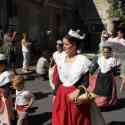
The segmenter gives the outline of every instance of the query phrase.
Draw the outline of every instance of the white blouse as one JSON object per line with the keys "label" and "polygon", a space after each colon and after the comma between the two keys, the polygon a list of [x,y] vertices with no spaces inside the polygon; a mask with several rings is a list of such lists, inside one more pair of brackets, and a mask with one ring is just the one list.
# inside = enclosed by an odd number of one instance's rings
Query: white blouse
{"label": "white blouse", "polygon": [[53,53],[53,58],[56,64],[57,62],[58,64],[58,60],[59,61],[61,57],[65,55],[65,52],[64,51],[62,52],[57,51]]}
{"label": "white blouse", "polygon": [[111,57],[107,59],[105,58],[103,57],[105,56],[100,56],[98,59],[99,68],[102,74],[103,73],[107,73],[109,71],[114,67],[120,65],[120,60],[116,59],[115,57]]}
{"label": "white blouse", "polygon": [[0,87],[1,87],[9,83],[10,81],[11,83],[12,74],[13,73],[9,71],[5,71],[1,73],[0,76]]}
{"label": "white blouse", "polygon": [[24,43],[26,43],[25,39],[22,39],[22,52],[29,52],[29,48],[24,45]]}
{"label": "white blouse", "polygon": [[26,90],[22,90],[20,91],[16,90],[16,97],[15,106],[18,105],[20,106],[27,105],[32,98],[34,101],[34,96],[33,95],[30,91]]}
{"label": "white blouse", "polygon": [[75,57],[75,61],[72,63],[65,62],[66,56],[67,55],[63,56],[62,57],[59,61],[58,59],[58,65],[57,63],[58,67],[59,75],[61,81],[65,87],[68,87],[74,85],[79,79],[79,78],[87,72],[88,72],[89,68],[90,64],[91,66],[91,61],[86,57],[82,55],[78,55]]}

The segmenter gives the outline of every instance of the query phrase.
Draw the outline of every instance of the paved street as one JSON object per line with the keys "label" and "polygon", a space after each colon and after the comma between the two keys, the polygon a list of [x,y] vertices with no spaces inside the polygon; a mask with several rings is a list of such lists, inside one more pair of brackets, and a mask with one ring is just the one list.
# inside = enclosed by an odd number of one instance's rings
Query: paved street
{"label": "paved street", "polygon": [[[43,81],[41,77],[39,77],[35,74],[29,74],[31,75],[27,77],[25,74],[26,79],[26,88],[31,90],[34,94],[36,98],[36,100],[34,104],[33,105],[32,110],[31,110],[29,119],[30,125],[36,125],[34,124],[41,125],[50,125],[51,123],[51,99],[52,95],[51,94],[51,90],[49,86],[48,81]],[[107,125],[125,125],[125,92],[123,92],[119,94],[120,99],[118,105],[114,106],[115,107],[111,107],[108,109],[103,109],[103,111],[102,112],[106,121]],[[117,81],[117,83],[119,89],[119,85]]]}
{"label": "paved street", "polygon": [[25,84],[27,89],[31,90],[35,96],[35,101],[31,109],[29,117],[29,121],[30,125],[35,125],[37,122],[37,125],[50,125],[51,121],[50,122],[51,114],[51,97],[52,97],[51,93],[51,89],[49,87],[48,81],[43,81],[41,77],[40,77],[35,74],[32,74],[28,76],[26,74],[25,76],[26,80],[26,84]]}

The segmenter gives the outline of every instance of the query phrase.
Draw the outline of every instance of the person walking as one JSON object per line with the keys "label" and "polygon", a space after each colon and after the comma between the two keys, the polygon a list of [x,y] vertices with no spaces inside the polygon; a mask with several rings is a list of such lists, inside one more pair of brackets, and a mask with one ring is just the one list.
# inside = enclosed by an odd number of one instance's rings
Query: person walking
{"label": "person walking", "polygon": [[116,82],[114,77],[117,75],[120,64],[120,60],[119,60],[113,56],[111,47],[107,45],[103,45],[102,49],[102,53],[96,58],[96,61],[95,59],[92,66],[91,64],[91,67],[89,71],[93,74],[95,70],[97,73],[97,77],[95,82],[95,86],[94,90],[93,90],[96,95],[96,97],[95,101],[97,105],[97,106],[101,107],[108,106],[115,104],[117,101],[117,95],[116,86]]}
{"label": "person walking", "polygon": [[79,30],[75,31],[74,30],[70,30],[67,35],[63,38],[63,48],[65,52],[65,54],[60,55],[58,60],[58,56],[57,58],[57,62],[56,62],[58,70],[59,78],[55,93],[55,94],[53,97],[53,101],[52,120],[52,125],[91,125],[90,110],[89,103],[84,103],[83,99],[79,100],[79,102],[80,104],[75,103],[76,95],[71,96],[74,91],[80,91],[79,88],[80,85],[83,85],[87,87],[89,84],[89,75],[88,70],[89,72],[89,67],[91,63],[89,59],[83,55],[79,54],[77,54],[78,47],[82,39],[83,41],[84,37],[84,33],[83,35],[80,35]]}

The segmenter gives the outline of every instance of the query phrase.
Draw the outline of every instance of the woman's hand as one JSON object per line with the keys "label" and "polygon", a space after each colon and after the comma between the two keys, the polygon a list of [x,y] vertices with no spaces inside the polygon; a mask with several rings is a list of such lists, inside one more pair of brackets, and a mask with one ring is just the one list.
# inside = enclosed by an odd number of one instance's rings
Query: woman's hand
{"label": "woman's hand", "polygon": [[79,105],[83,103],[87,103],[89,100],[87,94],[85,94],[87,93],[83,94],[77,98],[74,102],[76,105]]}
{"label": "woman's hand", "polygon": [[75,101],[75,100],[78,96],[80,92],[80,91],[81,90],[77,89],[75,90],[71,93],[68,95],[69,100],[73,102]]}

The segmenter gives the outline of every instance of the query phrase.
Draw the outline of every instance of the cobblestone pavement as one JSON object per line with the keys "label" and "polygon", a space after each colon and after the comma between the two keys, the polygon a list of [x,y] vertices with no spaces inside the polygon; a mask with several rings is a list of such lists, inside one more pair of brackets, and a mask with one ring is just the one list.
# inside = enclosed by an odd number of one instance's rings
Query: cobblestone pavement
{"label": "cobblestone pavement", "polygon": [[[29,121],[30,125],[36,125],[34,124],[41,125],[50,125],[51,123],[51,109],[52,111],[51,102],[52,95],[51,94],[51,90],[49,86],[49,84],[47,80],[45,81],[39,76],[34,73],[33,73],[29,75],[24,75],[26,80],[26,88],[31,90],[34,94],[36,99],[31,109],[29,117]],[[120,94],[118,90],[119,98],[119,101],[117,105],[113,107],[107,108],[109,109],[104,109],[103,108],[102,113],[107,124],[108,125],[125,125],[125,93],[124,91],[121,93]],[[120,80],[117,80],[117,85],[118,89],[119,90],[120,82]]]}

